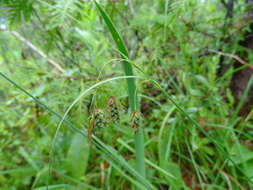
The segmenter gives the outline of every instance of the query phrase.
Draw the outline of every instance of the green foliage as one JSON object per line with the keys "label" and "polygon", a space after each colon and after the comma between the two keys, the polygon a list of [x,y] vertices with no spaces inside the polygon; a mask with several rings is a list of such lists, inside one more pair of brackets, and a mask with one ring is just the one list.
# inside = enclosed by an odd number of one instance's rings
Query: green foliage
{"label": "green foliage", "polygon": [[75,134],[72,139],[68,152],[67,157],[67,169],[71,174],[71,176],[77,179],[79,179],[84,175],[88,164],[89,152],[89,145],[83,142],[87,141],[86,140],[83,136],[79,134]]}
{"label": "green foliage", "polygon": [[21,23],[22,19],[24,19],[24,21],[29,21],[32,15],[33,11],[33,6],[34,0],[9,0],[2,2],[4,3],[4,7],[7,13],[7,17],[11,23],[12,24]]}
{"label": "green foliage", "polygon": [[[0,179],[0,189],[135,189],[197,189],[252,189],[253,163],[253,127],[252,106],[248,105],[249,110],[246,115],[241,115],[241,109],[252,96],[252,78],[244,84],[245,88],[239,102],[234,96],[234,90],[230,88],[231,81],[240,70],[249,67],[253,57],[251,50],[242,43],[252,35],[251,24],[247,19],[249,7],[243,0],[235,1],[232,19],[226,19],[226,9],[220,0],[205,1],[199,0],[172,0],[146,1],[128,0],[96,1],[100,4],[91,1],[77,0],[66,1],[48,0],[10,0],[1,2],[0,35]],[[96,131],[88,145],[86,138],[89,121],[97,106],[115,117],[115,121],[105,116],[105,127]],[[65,70],[62,74],[49,62],[10,31],[17,32]],[[143,144],[138,142],[142,137],[137,137],[131,126],[134,109],[139,109],[142,117],[138,124],[138,130],[143,134]],[[207,50],[214,50],[236,55],[250,64],[235,66],[236,59]],[[107,101],[112,96],[122,106],[109,110]],[[140,174],[145,161],[145,178]],[[126,76],[122,76],[122,65]],[[139,102],[136,106],[137,90]],[[120,111],[120,122],[117,118]]]}

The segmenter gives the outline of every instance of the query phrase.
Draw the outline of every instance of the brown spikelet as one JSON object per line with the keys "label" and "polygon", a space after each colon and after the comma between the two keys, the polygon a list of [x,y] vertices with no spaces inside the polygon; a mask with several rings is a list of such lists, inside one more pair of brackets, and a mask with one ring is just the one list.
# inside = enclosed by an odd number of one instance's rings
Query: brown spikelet
{"label": "brown spikelet", "polygon": [[90,141],[90,140],[94,126],[94,117],[93,115],[90,121],[88,129],[87,142],[88,144]]}
{"label": "brown spikelet", "polygon": [[105,115],[102,109],[96,108],[94,116],[94,128],[96,129],[100,129],[104,128],[106,123],[105,120]]}
{"label": "brown spikelet", "polygon": [[118,106],[118,104],[115,98],[116,97],[111,96],[108,101],[107,103],[110,116],[112,122],[114,123],[118,123],[120,120],[120,116]]}
{"label": "brown spikelet", "polygon": [[138,131],[140,124],[141,117],[141,113],[137,110],[134,110],[131,115],[131,123],[135,133]]}
{"label": "brown spikelet", "polygon": [[95,111],[90,120],[90,121],[88,129],[87,142],[88,144],[91,138],[91,136],[96,129],[102,129],[104,128],[106,123],[105,120],[104,113],[102,109],[96,108]]}

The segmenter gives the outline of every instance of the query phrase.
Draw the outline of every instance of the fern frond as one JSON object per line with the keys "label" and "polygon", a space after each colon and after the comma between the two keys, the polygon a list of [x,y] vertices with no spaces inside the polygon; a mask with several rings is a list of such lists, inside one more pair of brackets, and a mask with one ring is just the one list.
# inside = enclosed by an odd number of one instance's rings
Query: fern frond
{"label": "fern frond", "polygon": [[30,18],[32,14],[33,4],[34,1],[32,0],[8,0],[10,1],[5,1],[3,5],[6,10],[7,14],[7,18],[10,22],[11,24],[16,23],[20,23],[22,20],[23,19],[26,21],[28,21]]}
{"label": "fern frond", "polygon": [[82,12],[82,9],[84,1],[82,0],[54,0],[52,4],[49,3],[43,0],[40,0],[40,2],[48,7],[48,10],[51,14],[51,16],[49,20],[49,24],[51,28],[53,28],[59,25],[63,25],[64,24],[68,21],[75,20],[73,21],[77,21],[77,19],[75,17],[77,14]]}

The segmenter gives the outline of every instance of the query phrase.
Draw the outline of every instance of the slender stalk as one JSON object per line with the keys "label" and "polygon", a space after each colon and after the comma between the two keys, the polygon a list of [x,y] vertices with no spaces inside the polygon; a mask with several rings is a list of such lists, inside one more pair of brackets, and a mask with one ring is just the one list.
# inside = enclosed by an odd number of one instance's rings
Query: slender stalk
{"label": "slender stalk", "polygon": [[10,30],[7,30],[0,27],[0,31],[4,31],[8,32],[16,37],[23,42],[30,48],[43,58],[47,59],[50,64],[51,64],[57,69],[61,72],[64,73],[65,71],[61,66],[54,61],[52,59],[48,58],[48,56],[37,47],[33,44],[27,39],[20,35],[18,32]]}
{"label": "slender stalk", "polygon": [[136,160],[136,169],[144,178],[145,176],[145,163],[144,146],[144,141],[143,132],[142,130],[138,130],[138,132],[136,132],[135,137],[135,144]]}
{"label": "slender stalk", "polygon": [[[129,57],[127,49],[122,39],[113,23],[108,15],[99,4],[94,0],[95,4],[99,11],[106,25],[110,32],[115,43],[116,44],[121,56],[124,61],[122,61],[124,71],[126,76],[133,76],[133,72],[132,65],[125,58],[129,59]],[[136,159],[136,168],[140,175],[141,174],[144,178],[145,176],[145,166],[144,145],[144,141],[143,130],[138,130],[135,135],[135,139]],[[137,95],[135,83],[135,79],[133,78],[126,78],[127,82],[129,98],[129,103],[131,112],[133,112],[135,109],[140,110],[139,107],[139,103],[137,99]]]}

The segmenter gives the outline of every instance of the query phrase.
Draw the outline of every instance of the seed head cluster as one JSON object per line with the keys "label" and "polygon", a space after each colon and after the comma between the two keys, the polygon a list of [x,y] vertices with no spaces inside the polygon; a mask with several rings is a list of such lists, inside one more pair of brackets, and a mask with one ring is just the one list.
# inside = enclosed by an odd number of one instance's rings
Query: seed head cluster
{"label": "seed head cluster", "polygon": [[95,131],[97,129],[103,129],[105,127],[106,123],[106,121],[104,115],[105,115],[102,109],[96,108],[94,113],[91,118],[90,121],[88,129],[88,135],[87,142],[89,143],[91,136]]}
{"label": "seed head cluster", "polygon": [[141,114],[138,110],[134,110],[131,115],[132,116],[131,120],[132,126],[134,130],[135,134],[138,130],[140,125],[141,118]]}
{"label": "seed head cluster", "polygon": [[104,128],[106,124],[105,115],[102,109],[96,108],[94,115],[94,128],[97,129],[102,129]]}
{"label": "seed head cluster", "polygon": [[115,98],[112,95],[109,99],[107,105],[108,103],[108,108],[111,120],[114,123],[118,123],[120,119],[119,108],[118,110],[118,105]]}
{"label": "seed head cluster", "polygon": [[[115,124],[120,122],[120,117],[118,104],[116,100],[113,96],[111,96],[108,101],[107,104],[107,114],[102,110],[104,109],[96,108],[95,108],[94,112],[91,117],[88,129],[88,137],[87,139],[89,143],[92,134],[98,129],[102,129],[106,127],[107,121],[108,120],[113,123]],[[134,110],[131,115],[131,124],[133,128],[135,133],[139,130],[140,123],[141,119],[141,114],[138,110]],[[110,117],[109,118],[107,117],[106,116],[106,115]]]}

